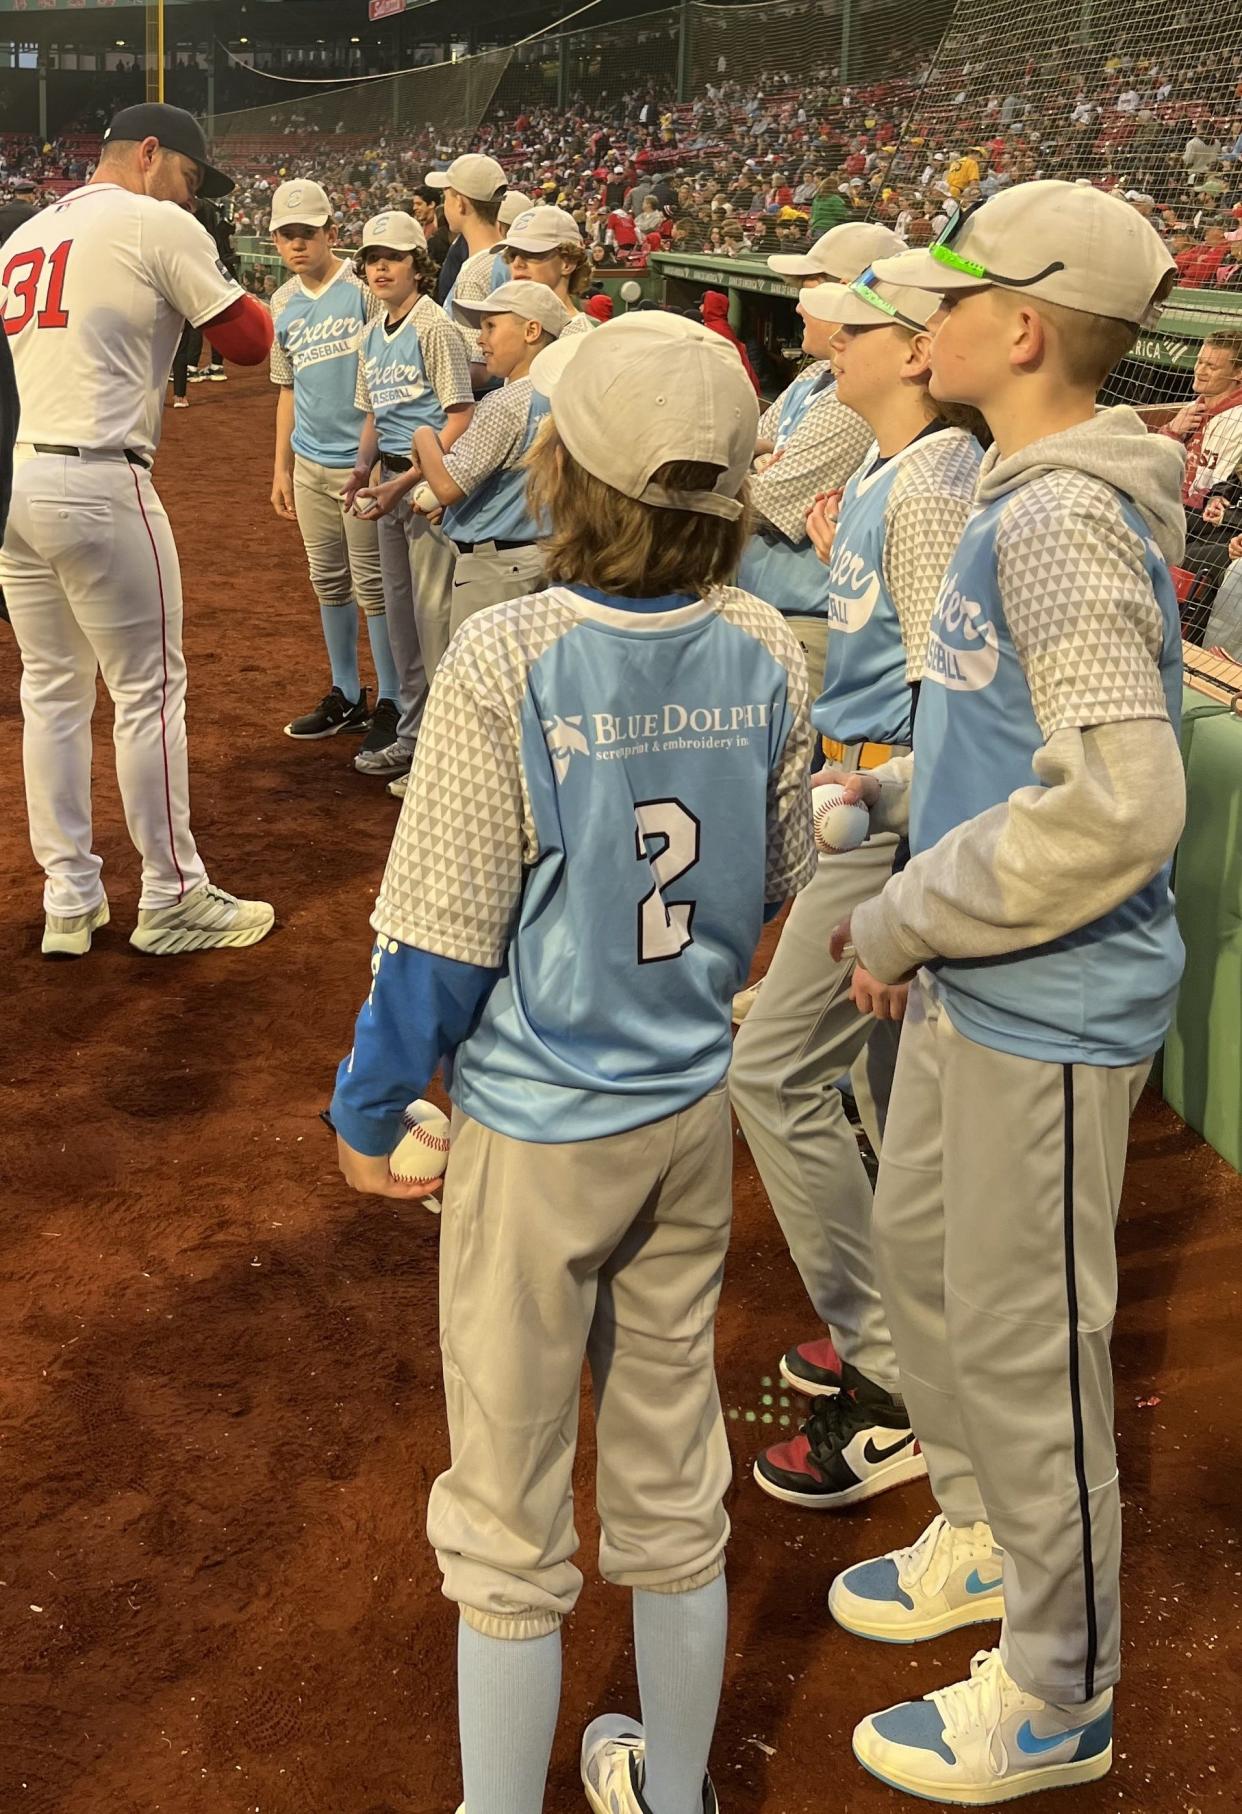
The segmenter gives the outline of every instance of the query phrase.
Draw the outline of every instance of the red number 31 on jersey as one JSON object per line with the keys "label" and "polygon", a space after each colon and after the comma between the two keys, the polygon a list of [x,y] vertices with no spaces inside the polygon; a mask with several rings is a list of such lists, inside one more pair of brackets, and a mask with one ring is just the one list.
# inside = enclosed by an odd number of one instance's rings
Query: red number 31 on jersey
{"label": "red number 31 on jersey", "polygon": [[[62,301],[67,265],[73,242],[66,239],[49,254],[38,248],[14,256],[4,270],[0,286],[6,293],[3,325],[7,336],[17,335],[34,317],[38,328],[66,329],[69,318]],[[44,290],[43,305],[35,315],[41,283]]]}

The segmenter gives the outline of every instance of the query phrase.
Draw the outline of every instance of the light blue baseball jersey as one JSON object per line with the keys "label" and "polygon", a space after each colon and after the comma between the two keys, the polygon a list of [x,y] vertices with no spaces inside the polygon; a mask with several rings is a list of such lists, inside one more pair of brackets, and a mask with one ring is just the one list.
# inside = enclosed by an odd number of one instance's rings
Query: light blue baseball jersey
{"label": "light blue baseball jersey", "polygon": [[300,277],[293,277],[272,295],[274,338],[270,359],[271,381],[294,391],[293,452],[326,467],[351,468],[355,461],[366,412],[357,406],[358,361],[367,323],[378,307],[347,261],[338,261],[337,272],[318,293],[309,292]]}
{"label": "light blue baseball jersey", "polygon": [[792,383],[760,421],[760,436],[773,441],[773,464],[751,484],[763,527],[748,540],[739,569],[738,584],[790,616],[824,616],[826,608],[823,567],[805,532],[805,515],[817,492],[844,483],[864,454],[872,436],[861,419],[838,404],[830,366],[821,361]]}
{"label": "light blue baseball jersey", "polygon": [[466,348],[461,334],[436,302],[425,294],[393,329],[382,318],[374,321],[366,334],[359,365],[357,402],[374,414],[381,452],[409,458],[415,429],[424,425],[440,430],[446,419],[446,409],[473,401]]}
{"label": "light blue baseball jersey", "polygon": [[372,921],[377,935],[372,994],[357,1023],[354,1051],[339,1072],[332,1119],[350,1145],[373,1154],[392,1150],[401,1107],[425,1087],[438,1060],[450,1055],[452,1101],[488,1128],[524,1141],[557,1143],[595,1138],[660,1120],[692,1105],[724,1079],[731,1052],[730,999],[747,974],[768,904],[784,900],[811,879],[815,860],[809,817],[809,725],[804,663],[798,643],[771,608],[734,589],[708,599],[607,600],[575,588],[557,587],[471,618],[458,633],[435,676],[408,793]]}
{"label": "light blue baseball jersey", "polygon": [[[1180,719],[1182,667],[1179,615],[1169,571],[1139,510],[1100,481],[1061,471],[987,503],[973,514],[949,568],[932,620],[915,729],[909,841],[916,857],[962,823],[1004,802],[1018,789],[1038,784],[1032,761],[1056,725],[1041,724],[1010,622],[1020,612],[1025,646],[1053,651],[1074,723],[1085,725],[1167,715],[1176,729]],[[1183,958],[1167,867],[1115,911],[1070,934],[1032,950],[976,961],[937,959],[930,965],[955,1027],[982,1045],[1048,1062],[1123,1065],[1140,1062],[1158,1049],[1170,1024]],[[1081,573],[1065,574],[1049,558],[1066,498],[1089,528],[1111,516],[1110,539],[1130,549],[1128,562],[1101,566],[1089,599],[1081,597]],[[1145,584],[1155,601],[1148,647],[1109,634],[1114,591]],[[997,548],[1015,514],[1025,512],[1024,573],[1004,584]]]}
{"label": "light blue baseball jersey", "polygon": [[980,445],[962,429],[930,428],[886,460],[875,452],[850,479],[843,494],[830,563],[822,567],[827,619],[831,627],[822,690],[812,709],[813,724],[822,735],[843,743],[873,742],[909,746],[912,735],[914,684],[921,675],[932,611],[947,564],[966,522],[982,456]]}
{"label": "light blue baseball jersey", "polygon": [[445,457],[446,470],[467,496],[444,512],[442,531],[458,544],[498,541],[531,544],[540,534],[527,501],[527,475],[522,462],[550,408],[547,399],[535,392],[529,376],[506,383],[502,389],[481,399],[467,431],[455,441]]}

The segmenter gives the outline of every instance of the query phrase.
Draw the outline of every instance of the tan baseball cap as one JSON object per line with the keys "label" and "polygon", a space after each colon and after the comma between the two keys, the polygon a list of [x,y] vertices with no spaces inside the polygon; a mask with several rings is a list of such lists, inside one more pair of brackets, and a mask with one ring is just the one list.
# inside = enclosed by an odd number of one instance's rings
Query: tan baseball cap
{"label": "tan baseball cap", "polygon": [[439,189],[452,189],[472,200],[489,201],[505,191],[506,181],[504,169],[494,158],[480,154],[465,154],[456,158],[445,171],[430,171],[424,178],[426,186]]}
{"label": "tan baseball cap", "polygon": [[877,277],[943,295],[997,286],[1092,315],[1146,326],[1157,316],[1156,292],[1176,263],[1154,229],[1136,209],[1106,192],[1076,183],[1050,179],[1024,183],[1002,192],[966,212],[954,214],[936,246],[875,262]]}
{"label": "tan baseball cap", "polygon": [[[631,498],[659,507],[737,520],[744,509],[739,497],[753,456],[759,416],[754,389],[734,349],[720,337],[686,318],[651,312],[628,315],[586,334],[569,336],[536,356],[530,374],[536,390],[549,398],[554,424],[572,458],[597,478]],[[674,492],[653,483],[653,474],[669,461],[703,462],[722,468],[713,490]]]}
{"label": "tan baseball cap", "polygon": [[507,228],[523,213],[533,208],[534,204],[532,198],[520,190],[508,189],[500,206],[498,217],[498,225]]}
{"label": "tan baseball cap", "polygon": [[298,179],[281,183],[273,194],[270,227],[271,232],[293,224],[315,227],[325,225],[333,219],[332,205],[325,191],[316,181]]}
{"label": "tan baseball cap", "polygon": [[552,251],[563,243],[582,244],[582,236],[573,216],[559,207],[548,205],[533,206],[516,218],[510,226],[504,242],[507,247],[530,253],[544,253]]}
{"label": "tan baseball cap", "polygon": [[879,259],[893,256],[903,250],[903,242],[891,230],[880,225],[862,222],[847,222],[829,230],[818,239],[806,254],[770,256],[767,260],[768,267],[779,275],[795,278],[816,275],[829,275],[841,283],[849,284],[865,269]]}
{"label": "tan baseball cap", "polygon": [[398,251],[427,251],[427,241],[421,226],[407,213],[395,209],[377,215],[367,222],[362,235],[361,250],[379,246]]}
{"label": "tan baseball cap", "polygon": [[453,315],[466,326],[476,328],[484,317],[501,313],[511,313],[525,320],[536,320],[547,334],[558,337],[573,318],[571,311],[565,307],[553,290],[545,285],[524,279],[507,281],[481,301],[453,301]]}
{"label": "tan baseball cap", "polygon": [[869,268],[853,284],[845,286],[825,284],[803,290],[799,295],[798,308],[803,315],[824,321],[865,328],[897,324],[916,332],[924,329],[940,307],[940,296],[929,291],[884,282]]}

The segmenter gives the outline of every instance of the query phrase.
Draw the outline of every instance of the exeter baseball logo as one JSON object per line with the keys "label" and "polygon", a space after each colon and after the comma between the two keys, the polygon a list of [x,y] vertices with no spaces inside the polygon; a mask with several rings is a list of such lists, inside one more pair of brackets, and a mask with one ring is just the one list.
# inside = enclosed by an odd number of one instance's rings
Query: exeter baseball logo
{"label": "exeter baseball logo", "polygon": [[581,713],[565,718],[558,716],[541,720],[547,746],[552,759],[558,784],[563,782],[574,754],[579,753],[590,756],[590,745],[581,728],[583,720]]}
{"label": "exeter baseball logo", "polygon": [[995,677],[999,662],[999,645],[995,627],[985,616],[982,605],[962,594],[955,575],[950,575],[942,588],[931,625],[923,678],[936,681],[952,690],[968,691],[985,689]]}
{"label": "exeter baseball logo", "polygon": [[835,555],[829,571],[830,590],[827,601],[826,618],[833,628],[853,634],[865,627],[872,615],[879,597],[880,583],[878,574],[867,566],[861,557],[842,546]]}

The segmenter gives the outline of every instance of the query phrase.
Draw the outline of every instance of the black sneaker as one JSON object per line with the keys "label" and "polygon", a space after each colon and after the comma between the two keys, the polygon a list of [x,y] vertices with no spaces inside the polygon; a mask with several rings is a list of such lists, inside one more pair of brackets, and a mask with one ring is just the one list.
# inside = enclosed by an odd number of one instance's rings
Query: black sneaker
{"label": "black sneaker", "polygon": [[367,729],[370,721],[366,703],[367,689],[363,688],[358,700],[351,704],[341,690],[334,686],[313,710],[296,718],[284,727],[286,735],[299,740],[311,740],[327,738],[344,731],[359,731]]}
{"label": "black sneaker", "polygon": [[403,746],[398,736],[399,707],[390,699],[382,698],[377,701],[372,718],[370,730],[355,758],[355,766],[360,772],[382,776],[389,779],[408,771],[412,761],[412,751]]}
{"label": "black sneaker", "polygon": [[903,1401],[866,1379],[847,1363],[843,1365],[841,1390],[836,1397],[820,1397],[798,1435],[763,1452],[753,1465],[756,1482],[766,1493],[784,1502],[828,1510],[845,1508],[926,1474],[926,1463],[909,1421]]}

